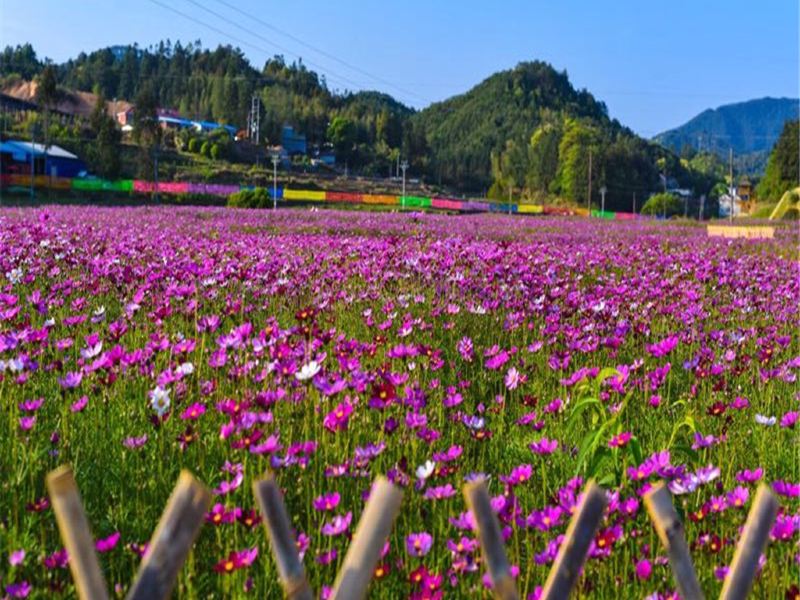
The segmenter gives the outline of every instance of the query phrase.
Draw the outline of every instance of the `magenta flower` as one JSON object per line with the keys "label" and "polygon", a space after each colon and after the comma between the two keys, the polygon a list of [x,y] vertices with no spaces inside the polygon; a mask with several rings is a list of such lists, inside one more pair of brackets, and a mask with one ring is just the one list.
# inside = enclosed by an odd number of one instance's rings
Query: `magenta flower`
{"label": "magenta flower", "polygon": [[353,412],[353,406],[349,400],[350,399],[346,399],[337,405],[334,410],[328,413],[323,420],[323,424],[325,428],[332,432],[346,430],[347,428],[350,416]]}
{"label": "magenta flower", "polygon": [[424,498],[430,500],[440,500],[449,498],[455,495],[456,491],[450,483],[442,486],[428,488],[423,495]]}
{"label": "magenta flower", "polygon": [[23,412],[35,412],[42,406],[44,402],[44,398],[40,398],[33,400],[26,400],[20,403],[19,404],[19,410]]}
{"label": "magenta flower", "polygon": [[183,420],[196,420],[206,412],[206,406],[201,403],[194,403],[186,408],[181,414],[180,417]]}
{"label": "magenta flower", "polygon": [[83,377],[82,373],[78,372],[68,372],[63,378],[59,378],[59,383],[63,389],[72,389],[77,388],[80,384]]}
{"label": "magenta flower", "polygon": [[636,576],[639,580],[645,581],[649,579],[652,573],[652,566],[649,560],[645,559],[642,559],[636,562],[635,568],[635,572]]}
{"label": "magenta flower", "polygon": [[406,538],[406,548],[409,555],[413,557],[421,557],[427,555],[431,549],[433,542],[432,536],[426,532],[422,532],[418,533],[411,533]]}
{"label": "magenta flower", "polygon": [[70,408],[71,412],[76,413],[80,413],[85,409],[88,404],[88,396],[84,395],[79,398],[78,400],[71,404]]}
{"label": "magenta flower", "polygon": [[120,532],[116,532],[105,538],[99,539],[95,542],[95,546],[96,550],[100,553],[105,553],[111,551],[118,544],[120,537]]}
{"label": "magenta flower", "polygon": [[11,566],[16,566],[20,565],[24,561],[26,554],[25,549],[19,549],[10,553],[8,561]]}
{"label": "magenta flower", "polygon": [[348,512],[344,515],[336,515],[329,521],[324,523],[321,529],[321,534],[328,536],[339,536],[347,531],[352,520],[352,512]]}
{"label": "magenta flower", "polygon": [[796,411],[790,411],[783,415],[780,421],[780,427],[785,428],[794,428],[797,422],[800,417],[800,412]]}
{"label": "magenta flower", "polygon": [[26,598],[30,593],[32,589],[31,584],[27,581],[22,581],[18,583],[10,584],[6,585],[5,590],[9,597],[14,598]]}
{"label": "magenta flower", "polygon": [[554,439],[549,439],[543,436],[541,439],[530,444],[529,449],[536,454],[541,455],[548,455],[554,453],[558,446],[558,441]]}
{"label": "magenta flower", "polygon": [[34,416],[19,417],[19,426],[20,430],[24,431],[28,431],[32,429],[36,422],[36,417]]}
{"label": "magenta flower", "polygon": [[543,531],[547,531],[560,524],[561,518],[564,513],[563,509],[558,506],[548,506],[540,511],[534,511],[526,518],[526,525]]}
{"label": "magenta flower", "polygon": [[611,448],[620,448],[625,446],[631,440],[632,436],[631,432],[624,432],[617,435],[612,436],[607,445]]}
{"label": "magenta flower", "polygon": [[318,511],[334,511],[339,504],[340,500],[340,494],[337,492],[330,493],[321,495],[314,499],[313,504],[314,509]]}
{"label": "magenta flower", "polygon": [[138,437],[128,437],[123,440],[123,445],[127,448],[132,450],[136,450],[142,448],[147,441],[149,437],[145,434]]}
{"label": "magenta flower", "polygon": [[749,483],[753,483],[759,481],[763,475],[763,468],[759,467],[752,471],[747,469],[738,472],[735,476],[736,480],[740,482]]}

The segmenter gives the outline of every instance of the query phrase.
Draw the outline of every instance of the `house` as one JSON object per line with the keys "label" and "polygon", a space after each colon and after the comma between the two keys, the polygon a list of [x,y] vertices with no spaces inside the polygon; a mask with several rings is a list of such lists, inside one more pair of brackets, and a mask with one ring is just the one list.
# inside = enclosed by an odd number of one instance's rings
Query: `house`
{"label": "house", "polygon": [[290,155],[301,154],[305,155],[307,152],[306,136],[305,135],[295,131],[293,127],[289,125],[284,125],[282,129],[281,144],[284,150]]}
{"label": "house", "polygon": [[0,143],[0,173],[30,174],[32,164],[35,175],[50,175],[54,177],[75,177],[86,171],[86,164],[79,157],[56,145],[51,145],[46,151],[43,144],[17,140],[8,140]]}

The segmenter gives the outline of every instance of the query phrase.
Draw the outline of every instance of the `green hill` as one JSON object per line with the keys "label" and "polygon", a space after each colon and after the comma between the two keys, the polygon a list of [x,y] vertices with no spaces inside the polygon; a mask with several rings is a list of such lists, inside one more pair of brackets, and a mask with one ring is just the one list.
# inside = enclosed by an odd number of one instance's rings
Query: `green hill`
{"label": "green hill", "polygon": [[710,151],[727,157],[729,150],[733,149],[739,169],[752,173],[763,172],[769,152],[777,140],[786,122],[798,118],[798,100],[787,98],[762,98],[706,110],[679,127],[667,131],[655,136],[654,140],[676,152],[682,152],[687,148],[702,151]]}

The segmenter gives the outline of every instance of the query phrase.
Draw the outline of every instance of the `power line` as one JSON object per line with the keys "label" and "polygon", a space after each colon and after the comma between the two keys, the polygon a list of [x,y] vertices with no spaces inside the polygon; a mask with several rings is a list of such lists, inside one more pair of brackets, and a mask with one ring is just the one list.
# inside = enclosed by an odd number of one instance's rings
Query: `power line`
{"label": "power line", "polygon": [[[254,21],[269,29],[294,41],[304,47],[340,64],[373,80],[388,86],[407,95],[415,97],[426,102],[432,102],[427,98],[423,97],[411,91],[398,86],[397,84],[370,73],[324,50],[320,49],[289,33],[267,22],[262,19],[235,6],[224,0],[216,0],[217,2]],[[188,0],[194,4],[197,3],[193,0]]]}
{"label": "power line", "polygon": [[[204,21],[195,18],[158,0],[149,0],[149,1],[186,19],[246,46],[252,48],[269,56],[273,54],[272,52],[224,31]],[[356,82],[340,76],[328,77],[334,81],[349,82],[352,86],[361,87]],[[296,54],[271,41],[267,40],[269,44],[288,54],[297,56]]]}

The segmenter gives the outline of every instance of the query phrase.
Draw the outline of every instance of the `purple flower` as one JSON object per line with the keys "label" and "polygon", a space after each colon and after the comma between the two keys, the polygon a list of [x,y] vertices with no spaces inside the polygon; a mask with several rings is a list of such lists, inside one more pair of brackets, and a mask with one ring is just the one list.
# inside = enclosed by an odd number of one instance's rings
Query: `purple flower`
{"label": "purple flower", "polygon": [[100,553],[105,553],[110,551],[116,546],[119,541],[120,537],[120,532],[116,532],[105,538],[99,539],[95,542],[96,550]]}
{"label": "purple flower", "polygon": [[424,499],[435,500],[439,500],[449,498],[455,495],[456,491],[450,483],[442,486],[428,488],[424,494]]}
{"label": "purple flower", "polygon": [[773,490],[776,494],[791,498],[795,498],[800,497],[800,483],[793,483],[781,480],[777,480],[772,483]]}
{"label": "purple flower", "polygon": [[6,585],[5,590],[8,595],[12,598],[26,598],[31,592],[32,588],[28,581],[23,581],[18,583]]}
{"label": "purple flower", "polygon": [[421,532],[419,533],[411,533],[406,538],[406,548],[409,555],[413,557],[421,557],[427,555],[432,546],[433,540],[432,536],[426,532]]}
{"label": "purple flower", "polygon": [[331,511],[336,509],[340,501],[340,494],[337,492],[330,493],[321,495],[314,499],[313,504],[314,509],[318,511]]}
{"label": "purple flower", "polygon": [[321,531],[323,535],[330,536],[339,536],[347,531],[352,520],[352,512],[348,512],[344,515],[336,515],[329,521],[323,524]]}
{"label": "purple flower", "polygon": [[324,427],[330,431],[334,432],[347,429],[350,416],[353,412],[353,406],[349,400],[350,399],[346,399],[339,404],[330,412],[326,415],[323,421]]}
{"label": "purple flower", "polygon": [[543,436],[541,439],[530,444],[529,449],[536,454],[541,455],[548,455],[553,453],[558,448],[558,441],[554,439],[549,439]]}
{"label": "purple flower", "polygon": [[79,398],[78,400],[71,404],[70,410],[74,413],[79,413],[83,411],[86,407],[88,403],[88,396],[84,395]]}
{"label": "purple flower", "polygon": [[785,428],[794,428],[797,422],[800,417],[800,412],[796,411],[790,411],[783,415],[780,421],[780,427]]}
{"label": "purple flower", "polygon": [[763,475],[763,468],[759,467],[754,470],[750,470],[746,469],[738,472],[735,477],[737,481],[745,483],[753,483],[759,481]]}
{"label": "purple flower", "polygon": [[128,437],[123,440],[123,445],[127,448],[133,450],[141,449],[148,440],[148,436],[145,434],[138,437]]}
{"label": "purple flower", "polygon": [[67,389],[72,389],[77,388],[80,384],[82,380],[83,375],[79,372],[69,372],[63,377],[58,380],[62,388]]}
{"label": "purple flower", "polygon": [[652,571],[652,567],[650,562],[646,559],[642,559],[636,562],[635,568],[635,572],[636,576],[639,580],[645,581],[649,579],[651,575]]}
{"label": "purple flower", "polygon": [[17,566],[21,564],[25,559],[26,553],[24,549],[13,551],[10,553],[8,561],[11,566]]}

